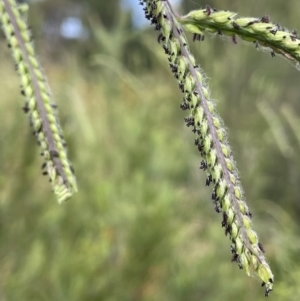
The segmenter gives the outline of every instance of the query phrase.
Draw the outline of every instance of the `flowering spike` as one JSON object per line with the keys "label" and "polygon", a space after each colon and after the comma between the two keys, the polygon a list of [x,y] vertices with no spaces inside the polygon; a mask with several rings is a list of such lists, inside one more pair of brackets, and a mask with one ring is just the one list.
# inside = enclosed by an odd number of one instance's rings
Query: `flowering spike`
{"label": "flowering spike", "polygon": [[[177,16],[168,0],[141,0],[146,6],[145,13],[161,32],[159,40],[169,58],[171,69],[179,83],[179,87],[184,95],[184,104],[189,103],[184,109],[190,109],[190,115],[185,118],[186,125],[196,134],[195,144],[198,148],[203,159],[199,168],[206,171],[208,177],[205,184],[214,183],[212,198],[216,212],[223,212],[223,218],[222,225],[225,229],[225,234],[229,236],[232,243],[231,250],[233,254],[232,260],[238,263],[239,267],[245,269],[248,276],[252,270],[260,277],[266,287],[266,297],[272,289],[274,277],[267,263],[256,233],[252,230],[251,215],[246,204],[238,174],[226,136],[226,132],[221,119],[215,112],[215,103],[211,100],[209,89],[205,82],[205,76],[199,67],[190,51],[187,40],[178,21],[189,28],[197,27],[195,33],[199,33],[207,27],[217,30],[232,26],[234,13],[228,12],[217,12],[209,8],[192,13],[183,18]],[[247,21],[245,27],[249,26],[252,19]],[[256,31],[262,30],[260,27],[256,27]],[[270,26],[267,22],[264,25]],[[238,30],[236,25],[234,30]]]}
{"label": "flowering spike", "polygon": [[42,150],[46,165],[42,165],[47,169],[42,174],[49,175],[53,188],[54,192],[57,196],[59,204],[71,196],[77,189],[76,180],[73,173],[71,164],[67,158],[64,140],[58,118],[47,81],[43,73],[40,65],[36,57],[31,39],[31,35],[25,22],[27,10],[27,4],[17,5],[15,0],[2,0],[0,3],[0,21],[7,40],[19,74],[22,89],[21,92],[26,98],[26,102],[23,111],[28,114],[30,123],[34,129],[34,133]]}
{"label": "flowering spike", "polygon": [[188,32],[195,34],[207,32],[212,33],[221,33],[228,36],[232,36],[233,43],[236,43],[236,35],[247,42],[255,42],[256,48],[262,47],[270,51],[272,55],[279,54],[290,61],[299,69],[300,61],[300,40],[295,31],[287,31],[277,24],[271,22],[269,16],[265,16],[261,18],[237,18],[235,13],[226,11],[214,11],[207,15],[207,9],[201,9],[199,10],[193,11],[182,17],[177,17],[178,20]]}

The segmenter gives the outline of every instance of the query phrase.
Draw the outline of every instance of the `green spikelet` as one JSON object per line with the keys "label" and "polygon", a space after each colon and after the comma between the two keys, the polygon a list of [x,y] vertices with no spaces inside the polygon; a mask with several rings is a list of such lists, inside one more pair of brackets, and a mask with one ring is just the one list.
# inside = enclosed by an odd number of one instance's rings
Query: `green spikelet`
{"label": "green spikelet", "polygon": [[225,11],[216,11],[207,6],[206,8],[190,12],[190,13],[182,17],[178,17],[178,20],[186,30],[194,34],[203,36],[203,32],[215,33],[231,36],[238,36],[243,40],[251,43],[255,42],[256,48],[262,47],[270,50],[272,55],[278,54],[291,61],[299,70],[300,62],[300,40],[296,31],[288,31],[279,25],[271,22],[268,16],[265,16],[261,18],[237,18],[236,13]]}
{"label": "green spikelet", "polygon": [[[223,215],[222,226],[225,230],[225,234],[229,236],[231,241],[232,260],[238,263],[239,267],[245,270],[248,275],[252,272],[256,273],[266,288],[265,294],[267,297],[272,289],[274,277],[264,255],[263,247],[259,242],[258,237],[252,228],[251,214],[246,203],[230,147],[227,140],[223,122],[215,111],[215,105],[210,98],[209,89],[205,82],[202,70],[196,65],[194,57],[190,52],[187,40],[173,10],[168,1],[158,0],[142,0],[146,8],[146,17],[156,24],[156,29],[160,30],[159,41],[162,45],[167,55],[171,69],[179,83],[179,87],[185,97],[180,107],[191,112],[185,119],[186,125],[192,129],[196,136],[195,143],[203,159],[199,167],[207,172],[206,186],[213,184],[213,191],[212,198],[215,205],[215,210]],[[230,12],[219,12],[215,14],[210,11],[209,17],[206,9],[198,12],[192,12],[193,18],[198,20],[192,24],[198,25],[199,20],[207,20],[211,24],[228,27],[231,23],[235,14]]]}
{"label": "green spikelet", "polygon": [[56,110],[57,106],[53,102],[48,84],[35,54],[31,36],[25,21],[27,12],[27,5],[17,5],[14,0],[2,0],[0,3],[0,21],[7,40],[11,52],[16,64],[20,79],[22,88],[22,94],[26,97],[26,102],[23,109],[25,113],[28,113],[30,122],[33,128],[45,160],[43,167],[44,171],[43,174],[48,174],[59,203],[63,202],[70,197],[73,193],[77,191],[77,185],[72,166],[67,158],[66,145],[59,122]]}

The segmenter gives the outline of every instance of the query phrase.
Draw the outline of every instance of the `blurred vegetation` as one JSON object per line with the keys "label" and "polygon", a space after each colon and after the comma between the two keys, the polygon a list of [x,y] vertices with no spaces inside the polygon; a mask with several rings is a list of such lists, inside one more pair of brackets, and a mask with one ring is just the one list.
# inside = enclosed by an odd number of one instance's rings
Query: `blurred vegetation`
{"label": "blurred vegetation", "polygon": [[[45,300],[66,301],[98,300],[115,301],[138,300],[191,301],[236,300],[251,301],[265,299],[258,279],[249,278],[231,262],[230,244],[221,227],[221,217],[216,214],[210,201],[211,190],[205,186],[205,175],[199,171],[200,156],[193,144],[193,134],[183,126],[184,113],[179,108],[181,97],[175,81],[172,77],[162,50],[156,43],[156,34],[151,27],[139,31],[131,26],[128,12],[122,12],[118,1],[85,1],[82,17],[90,32],[89,39],[84,41],[64,41],[58,37],[54,42],[44,33],[42,25],[48,20],[56,21],[55,15],[73,14],[72,10],[80,1],[49,1],[31,4],[30,22],[36,37],[36,45],[60,110],[60,116],[78,179],[79,193],[62,207],[56,203],[46,179],[41,176],[39,151],[26,118],[21,109],[24,101],[19,92],[19,84],[10,55],[3,40],[0,45],[0,79],[1,87],[0,118],[2,123],[0,157],[0,300]],[[255,50],[255,46],[235,45],[229,41],[208,37],[204,42],[191,45],[198,61],[210,79],[212,96],[218,100],[218,107],[227,127],[249,206],[254,214],[254,226],[260,235],[275,275],[274,300],[299,300],[300,250],[299,236],[300,192],[300,133],[299,72],[284,60]],[[291,28],[300,28],[298,13],[300,8],[299,1],[268,0],[247,2],[223,0],[221,4],[211,0],[206,3],[219,8],[237,11],[242,15],[259,16],[269,13],[274,21]],[[183,1],[183,12],[200,6],[194,1]]]}

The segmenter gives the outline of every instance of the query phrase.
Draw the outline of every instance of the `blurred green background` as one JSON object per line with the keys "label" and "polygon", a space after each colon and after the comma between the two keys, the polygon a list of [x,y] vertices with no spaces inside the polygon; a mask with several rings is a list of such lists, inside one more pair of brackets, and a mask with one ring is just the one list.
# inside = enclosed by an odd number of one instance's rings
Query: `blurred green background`
{"label": "blurred green background", "polygon": [[[264,300],[264,292],[258,279],[248,276],[231,262],[230,243],[221,226],[221,216],[215,213],[210,198],[212,189],[205,187],[205,174],[199,170],[200,157],[195,147],[193,134],[184,125],[183,118],[187,115],[178,108],[182,97],[168,67],[165,55],[156,41],[157,34],[152,27],[136,28],[132,25],[131,12],[122,8],[118,0],[72,0],[48,0],[41,2],[31,1],[29,19],[35,38],[35,45],[59,107],[61,121],[69,148],[69,154],[76,170],[79,192],[67,203],[61,206],[57,204],[47,179],[41,175],[42,159],[26,117],[21,109],[24,102],[19,90],[19,81],[13,67],[13,62],[2,35],[0,46],[0,119],[2,124],[0,138],[0,301],[30,300],[75,301],[92,300],[119,301],[167,301]],[[253,221],[275,275],[275,287],[270,297],[274,300],[300,300],[300,243],[299,239],[300,189],[300,132],[299,71],[284,60],[246,45],[241,41],[236,45],[229,41],[207,36],[205,41],[192,44],[192,51],[208,76],[213,98],[218,100],[218,110],[225,122],[249,206],[254,216]],[[214,1],[187,0],[177,9],[183,13],[207,4],[217,8],[237,11],[244,16],[262,16],[269,13],[273,20],[291,29],[300,27],[299,15],[300,1],[265,0],[237,1],[230,0]],[[65,39],[59,33],[66,18],[81,20],[85,30],[79,39]]]}

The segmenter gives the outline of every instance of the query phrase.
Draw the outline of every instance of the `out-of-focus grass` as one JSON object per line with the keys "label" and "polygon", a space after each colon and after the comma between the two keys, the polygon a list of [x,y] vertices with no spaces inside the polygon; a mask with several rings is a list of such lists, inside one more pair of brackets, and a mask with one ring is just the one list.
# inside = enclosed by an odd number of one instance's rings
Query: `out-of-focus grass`
{"label": "out-of-focus grass", "polygon": [[[0,246],[2,271],[1,275],[1,297],[13,300],[23,299],[68,300],[102,299],[115,300],[150,299],[154,296],[168,295],[169,287],[177,272],[172,273],[177,261],[182,265],[179,257],[186,258],[183,243],[188,236],[201,235],[204,228],[204,221],[198,221],[198,215],[191,219],[191,206],[199,210],[198,198],[193,200],[193,192],[187,189],[200,179],[194,176],[196,163],[191,144],[186,145],[181,123],[175,121],[179,126],[172,126],[172,110],[169,106],[172,100],[168,86],[162,86],[153,93],[153,88],[156,84],[155,79],[144,79],[143,99],[138,98],[134,91],[111,71],[106,78],[97,71],[86,80],[73,59],[64,67],[52,65],[46,67],[60,110],[60,114],[69,146],[70,156],[75,165],[80,191],[70,202],[60,207],[56,203],[46,179],[41,176],[38,148],[21,108],[23,100],[18,89],[18,80],[9,61],[2,59],[1,80],[3,87],[1,109],[3,113],[1,141],[1,242]],[[196,241],[194,246],[190,243],[193,252],[203,245],[203,249],[195,257],[203,256],[209,249],[204,242]]]}
{"label": "out-of-focus grass", "polygon": [[[163,68],[130,76],[135,80],[124,81],[122,69],[98,65],[83,69],[72,55],[66,57],[62,66],[49,63],[44,65],[57,102],[72,161],[75,167],[80,192],[62,207],[57,204],[45,177],[41,176],[39,151],[21,107],[23,102],[18,89],[19,84],[7,51],[1,50],[0,81],[1,85],[0,118],[2,127],[0,134],[0,300],[105,300],[109,301],[144,300],[246,300],[260,300],[264,298],[258,280],[249,278],[230,261],[230,244],[221,227],[221,217],[214,213],[210,198],[210,189],[204,187],[205,177],[198,169],[200,158],[194,147],[192,134],[184,128],[182,120],[183,114],[179,109],[179,94],[175,82]],[[268,183],[273,180],[273,161],[264,159],[266,154],[276,158],[281,156],[263,118],[256,110],[256,87],[243,95],[234,85],[228,90],[221,88],[239,80],[238,88],[248,82],[251,74],[238,74],[238,67],[232,67],[231,78],[226,77],[226,68],[220,63],[222,57],[207,61],[219,76],[213,83],[216,87],[220,85],[215,94],[221,97],[220,110],[231,129],[231,140],[237,153],[246,191],[250,196],[249,205],[254,213],[254,226],[260,234],[275,272],[275,294],[277,300],[298,300],[299,246],[297,242],[299,228],[288,211],[270,201],[266,201],[263,196],[270,187]],[[212,49],[203,46],[203,55],[208,57]],[[137,92],[132,82],[139,82],[141,86]],[[295,166],[288,169],[291,173],[297,170]],[[267,137],[263,142],[258,133]]]}

